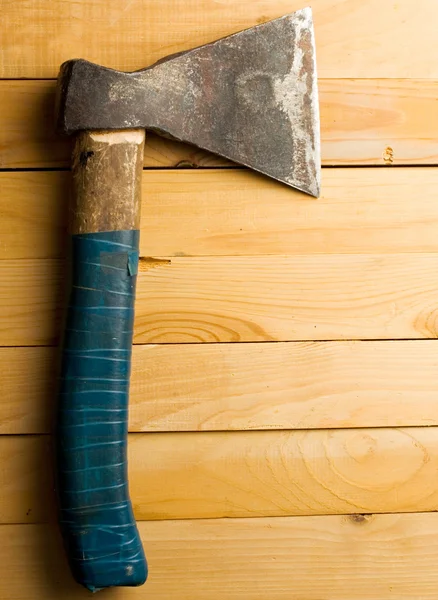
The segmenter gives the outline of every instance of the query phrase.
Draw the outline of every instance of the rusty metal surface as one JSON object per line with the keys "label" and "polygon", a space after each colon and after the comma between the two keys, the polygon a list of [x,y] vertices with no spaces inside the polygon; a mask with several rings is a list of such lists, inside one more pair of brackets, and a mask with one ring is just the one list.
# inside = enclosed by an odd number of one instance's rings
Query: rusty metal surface
{"label": "rusty metal surface", "polygon": [[258,171],[307,193],[318,196],[320,189],[320,133],[314,33],[311,10],[307,8],[243,31],[212,43],[165,59],[141,71],[126,73],[98,66],[83,60],[69,61],[62,66],[58,82],[58,130],[68,133],[84,130],[136,128],[143,127],[195,145]]}

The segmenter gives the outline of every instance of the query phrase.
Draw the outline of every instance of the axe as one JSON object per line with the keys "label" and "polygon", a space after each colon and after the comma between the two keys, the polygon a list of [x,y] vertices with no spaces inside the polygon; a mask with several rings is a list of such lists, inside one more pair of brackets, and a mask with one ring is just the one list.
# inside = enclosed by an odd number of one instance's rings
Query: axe
{"label": "axe", "polygon": [[72,278],[63,344],[56,438],[56,476],[60,525],[73,575],[77,581],[92,591],[111,586],[140,586],[147,578],[147,565],[129,497],[127,471],[128,401],[136,277],[138,269],[141,183],[145,129],[192,144],[246,166],[313,196],[320,195],[320,152],[318,100],[312,11],[307,8],[192,50],[171,56],[141,71],[127,73],[101,67],[84,60],[69,60],[61,66],[57,91],[57,131],[67,134],[77,134],[72,164],[74,190],[70,213]]}

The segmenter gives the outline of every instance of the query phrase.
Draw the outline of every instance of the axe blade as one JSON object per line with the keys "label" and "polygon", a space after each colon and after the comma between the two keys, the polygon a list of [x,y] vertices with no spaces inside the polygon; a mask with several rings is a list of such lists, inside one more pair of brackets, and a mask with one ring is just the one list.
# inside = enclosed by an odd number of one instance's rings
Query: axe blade
{"label": "axe blade", "polygon": [[305,9],[248,29],[206,45],[166,58],[146,69],[132,73],[124,73],[100,67],[82,60],[65,63],[61,69],[59,91],[58,128],[67,133],[80,130],[143,127],[192,144],[241,164],[309,194],[320,196],[320,130],[314,33],[311,8]]}

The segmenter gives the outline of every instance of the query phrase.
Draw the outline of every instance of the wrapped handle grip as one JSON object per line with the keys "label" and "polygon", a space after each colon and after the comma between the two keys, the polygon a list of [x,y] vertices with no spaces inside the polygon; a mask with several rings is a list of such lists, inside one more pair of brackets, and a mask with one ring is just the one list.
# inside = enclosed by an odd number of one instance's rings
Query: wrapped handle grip
{"label": "wrapped handle grip", "polygon": [[114,231],[73,236],[72,263],[73,268],[72,287],[68,311],[63,353],[57,436],[60,521],[73,574],[78,581],[92,590],[115,585],[139,585],[145,581],[148,572],[128,493],[127,459],[128,400],[135,289],[138,260],[139,231]]}

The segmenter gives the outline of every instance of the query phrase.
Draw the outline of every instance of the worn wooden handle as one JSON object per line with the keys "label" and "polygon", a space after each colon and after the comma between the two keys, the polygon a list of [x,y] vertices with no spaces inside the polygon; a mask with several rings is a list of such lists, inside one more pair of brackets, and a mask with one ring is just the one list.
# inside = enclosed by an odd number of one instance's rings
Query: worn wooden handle
{"label": "worn wooden handle", "polygon": [[130,131],[80,133],[76,143],[73,164],[74,195],[71,210],[72,252],[72,278],[63,349],[57,428],[57,484],[61,527],[72,572],[78,582],[93,591],[111,586],[143,584],[147,576],[147,565],[130,502],[127,477],[128,398],[133,327],[135,290],[138,260],[141,177],[143,161],[144,131]]}

